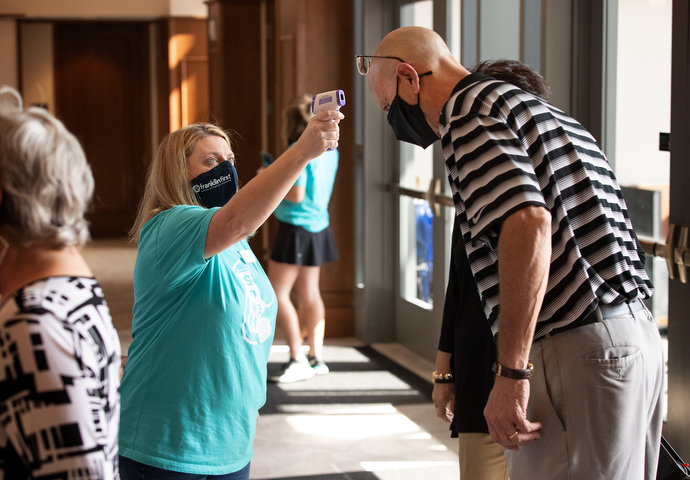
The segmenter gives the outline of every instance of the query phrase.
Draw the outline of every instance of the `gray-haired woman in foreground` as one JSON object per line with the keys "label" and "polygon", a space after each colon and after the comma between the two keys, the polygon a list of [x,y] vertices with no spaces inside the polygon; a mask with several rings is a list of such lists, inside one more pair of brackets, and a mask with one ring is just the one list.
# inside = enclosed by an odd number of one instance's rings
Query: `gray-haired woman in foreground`
{"label": "gray-haired woman in foreground", "polygon": [[25,109],[2,101],[9,95],[0,98],[0,300],[2,304],[0,315],[0,479],[60,478],[113,479],[117,476],[117,443],[119,423],[119,386],[120,345],[101,289],[78,250],[89,237],[84,214],[91,198],[94,182],[79,141],[45,110],[34,108]]}

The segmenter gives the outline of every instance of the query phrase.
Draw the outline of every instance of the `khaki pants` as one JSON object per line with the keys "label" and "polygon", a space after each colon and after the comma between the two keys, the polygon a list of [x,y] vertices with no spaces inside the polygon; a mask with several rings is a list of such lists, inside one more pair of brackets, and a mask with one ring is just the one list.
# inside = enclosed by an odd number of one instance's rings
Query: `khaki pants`
{"label": "khaki pants", "polygon": [[503,447],[493,442],[489,434],[479,433],[458,433],[459,445],[460,480],[508,480],[507,467]]}
{"label": "khaki pants", "polygon": [[614,307],[602,306],[597,311],[597,322],[545,337],[533,344],[530,358],[534,367],[527,418],[542,423],[541,438],[517,451],[505,450],[510,474],[514,480],[655,480],[663,415],[662,401],[664,364],[661,340],[653,317],[639,300]]}

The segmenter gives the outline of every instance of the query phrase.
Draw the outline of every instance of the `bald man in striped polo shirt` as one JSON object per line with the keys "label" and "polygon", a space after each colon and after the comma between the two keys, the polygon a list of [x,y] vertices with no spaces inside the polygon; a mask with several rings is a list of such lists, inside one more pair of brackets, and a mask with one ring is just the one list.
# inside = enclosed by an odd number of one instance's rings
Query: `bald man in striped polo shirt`
{"label": "bald man in striped polo shirt", "polygon": [[644,254],[632,228],[620,188],[602,150],[592,136],[578,122],[554,106],[507,83],[468,71],[456,60],[436,32],[420,27],[404,27],[387,34],[373,56],[358,58],[359,72],[368,75],[369,90],[378,106],[386,112],[397,139],[426,148],[441,137],[447,171],[467,256],[488,323],[497,341],[497,362],[492,366],[496,379],[484,412],[492,439],[504,447],[511,480],[534,479],[655,479],[662,421],[663,357],[661,342],[654,319],[641,301],[653,295],[653,287],[644,269]]}

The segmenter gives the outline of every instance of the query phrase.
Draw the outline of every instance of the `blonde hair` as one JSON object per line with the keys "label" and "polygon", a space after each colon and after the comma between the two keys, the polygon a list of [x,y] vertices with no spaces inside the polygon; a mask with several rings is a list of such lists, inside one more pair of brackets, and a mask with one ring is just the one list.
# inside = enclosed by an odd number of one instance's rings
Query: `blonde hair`
{"label": "blonde hair", "polygon": [[84,216],[90,204],[94,188],[93,176],[80,144],[61,122],[44,109],[34,107],[23,110],[20,103],[10,108],[3,102],[0,111],[0,186],[3,194],[0,209],[0,223],[23,248],[38,245],[54,248],[62,248],[72,245],[81,246],[89,239],[88,225]]}
{"label": "blonde hair", "polygon": [[311,109],[312,95],[304,94],[293,99],[285,108],[283,112],[284,122],[284,136],[289,146],[297,141],[305,129],[312,116]]}
{"label": "blonde hair", "polygon": [[232,148],[229,134],[218,126],[206,123],[194,123],[172,132],[163,139],[156,152],[148,173],[145,190],[139,206],[135,222],[129,233],[129,241],[136,243],[141,230],[147,221],[159,213],[178,205],[200,205],[193,192],[188,178],[189,170],[189,159],[201,139],[211,136],[217,136],[225,139],[228,145]]}

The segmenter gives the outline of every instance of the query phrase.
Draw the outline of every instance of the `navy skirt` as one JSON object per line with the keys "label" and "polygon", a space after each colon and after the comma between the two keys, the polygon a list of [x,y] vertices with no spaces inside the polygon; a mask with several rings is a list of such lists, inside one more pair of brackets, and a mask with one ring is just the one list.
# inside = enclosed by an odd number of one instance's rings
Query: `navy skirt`
{"label": "navy skirt", "polygon": [[330,226],[319,232],[313,233],[301,227],[286,223],[278,222],[278,228],[271,255],[271,260],[281,263],[293,264],[303,266],[320,266],[325,263],[331,262],[339,259],[339,254],[332,231]]}

